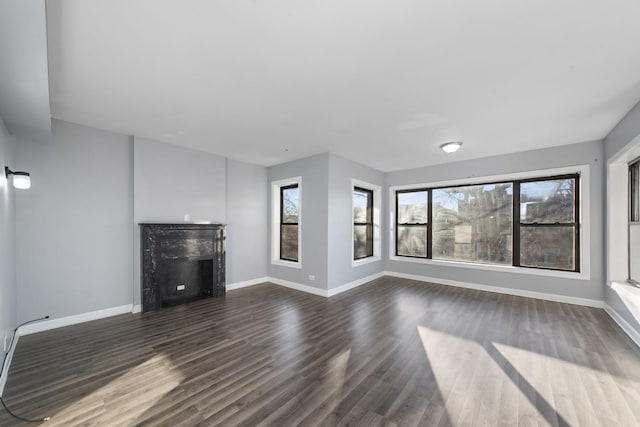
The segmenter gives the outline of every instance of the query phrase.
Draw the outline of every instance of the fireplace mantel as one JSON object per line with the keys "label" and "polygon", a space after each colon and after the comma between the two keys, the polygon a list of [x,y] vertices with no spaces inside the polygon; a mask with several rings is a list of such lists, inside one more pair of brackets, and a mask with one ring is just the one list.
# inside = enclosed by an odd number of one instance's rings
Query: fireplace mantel
{"label": "fireplace mantel", "polygon": [[142,308],[144,312],[212,296],[219,296],[225,294],[225,225],[221,224],[140,223],[141,239],[141,260]]}

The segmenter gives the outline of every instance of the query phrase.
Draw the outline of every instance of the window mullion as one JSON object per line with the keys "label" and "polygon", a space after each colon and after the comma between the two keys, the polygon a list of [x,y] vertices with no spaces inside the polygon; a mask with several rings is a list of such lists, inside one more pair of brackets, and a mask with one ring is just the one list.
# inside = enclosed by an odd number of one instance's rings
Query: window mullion
{"label": "window mullion", "polygon": [[520,238],[521,232],[520,228],[522,224],[520,220],[520,181],[513,181],[513,195],[512,199],[513,205],[512,234],[512,265],[520,267]]}
{"label": "window mullion", "polygon": [[395,191],[395,220],[396,224],[395,229],[395,253],[394,251],[395,256],[398,256],[398,239],[399,241],[398,232],[398,222],[399,224],[398,210],[399,192]]}
{"label": "window mullion", "polygon": [[427,238],[426,237],[427,243],[426,241],[427,249],[427,259],[432,259],[433,250],[432,227],[433,220],[432,215],[433,210],[432,207],[432,192],[430,189],[427,193],[427,222],[426,226],[427,228],[426,232]]}

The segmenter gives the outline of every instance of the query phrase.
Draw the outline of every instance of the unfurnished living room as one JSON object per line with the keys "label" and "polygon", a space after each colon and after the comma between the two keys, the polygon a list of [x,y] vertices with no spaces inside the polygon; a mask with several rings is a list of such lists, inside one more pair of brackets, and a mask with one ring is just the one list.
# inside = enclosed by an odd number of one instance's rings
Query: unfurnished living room
{"label": "unfurnished living room", "polygon": [[633,0],[393,0],[0,0],[0,419],[1,426],[640,426],[640,2]]}

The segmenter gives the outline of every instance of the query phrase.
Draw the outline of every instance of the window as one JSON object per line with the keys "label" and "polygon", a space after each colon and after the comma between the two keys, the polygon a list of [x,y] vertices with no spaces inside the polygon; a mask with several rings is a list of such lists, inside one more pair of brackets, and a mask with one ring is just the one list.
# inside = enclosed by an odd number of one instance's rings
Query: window
{"label": "window", "polygon": [[473,262],[511,265],[512,261],[512,218],[513,210],[512,203],[513,185],[509,183],[502,183],[435,189],[433,191],[433,259],[454,260]]}
{"label": "window", "polygon": [[400,256],[415,257],[428,257],[428,244],[430,231],[428,218],[429,218],[429,190],[409,190],[396,192],[396,209],[397,227],[396,254]]}
{"label": "window", "polygon": [[272,182],[272,234],[271,257],[272,264],[296,268],[301,268],[301,249],[300,245],[301,239],[301,178],[298,177],[274,182]]}
{"label": "window", "polygon": [[628,224],[629,248],[629,280],[640,285],[640,158],[629,165],[629,220]]}
{"label": "window", "polygon": [[579,203],[578,196],[579,174],[456,186],[399,190],[395,192],[396,199],[395,256],[406,257],[570,271],[579,272]]}
{"label": "window", "polygon": [[519,243],[519,261],[516,256],[515,265],[531,267],[574,271],[578,271],[578,256],[579,252],[578,239],[579,228],[578,217],[578,177],[574,175],[552,179],[544,179],[516,182],[515,186],[519,188],[519,228],[516,233],[516,239]]}
{"label": "window", "polygon": [[351,258],[352,268],[356,268],[368,263],[379,262],[381,259],[381,224],[380,220],[381,216],[381,186],[362,181],[355,179],[351,179],[351,198],[352,226],[351,235],[346,234],[346,237],[350,237],[352,243]]}
{"label": "window", "polygon": [[299,189],[298,184],[280,187],[281,196],[280,199],[281,204],[280,217],[280,259],[288,261],[298,262],[298,223]]}
{"label": "window", "polygon": [[353,196],[353,211],[354,231],[353,235],[354,241],[353,245],[354,249],[353,258],[356,260],[374,256],[373,199],[373,191],[368,189],[358,187],[354,187]]}

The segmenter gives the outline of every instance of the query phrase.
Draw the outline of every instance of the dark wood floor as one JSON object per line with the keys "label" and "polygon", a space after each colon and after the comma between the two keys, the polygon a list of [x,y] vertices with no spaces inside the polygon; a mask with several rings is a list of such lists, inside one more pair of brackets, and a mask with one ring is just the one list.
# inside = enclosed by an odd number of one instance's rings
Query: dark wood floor
{"label": "dark wood floor", "polygon": [[[5,400],[16,412],[31,417],[52,416],[46,426],[99,425],[396,425],[512,426],[516,425],[627,426],[640,425],[640,352],[602,310],[384,277],[350,292],[326,299],[268,284],[231,292],[224,296],[150,314],[124,315],[20,338],[5,391]],[[2,427],[16,424],[3,412],[0,417]]]}

